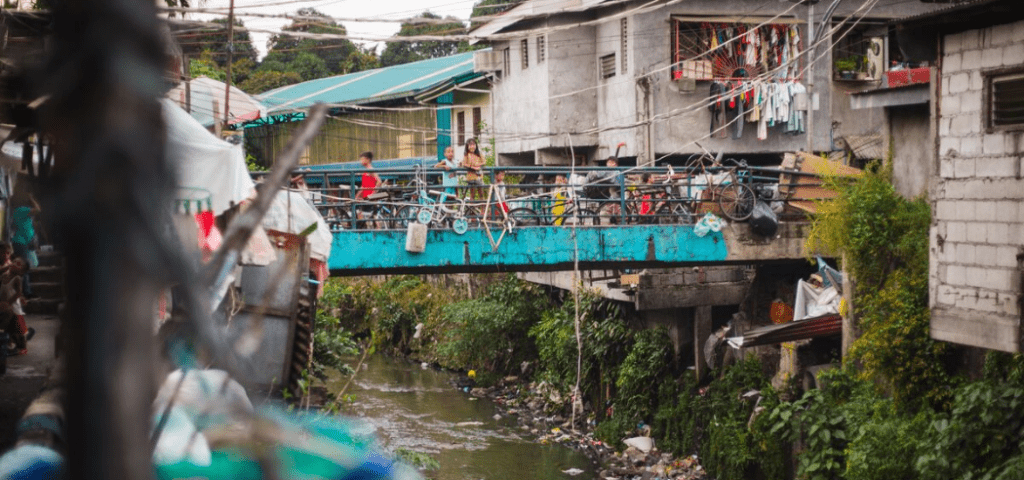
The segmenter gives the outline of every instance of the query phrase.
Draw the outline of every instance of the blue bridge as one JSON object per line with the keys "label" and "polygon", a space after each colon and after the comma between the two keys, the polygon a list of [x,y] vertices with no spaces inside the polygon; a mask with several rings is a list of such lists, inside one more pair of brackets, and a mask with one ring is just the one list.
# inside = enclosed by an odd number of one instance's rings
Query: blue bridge
{"label": "blue bridge", "polygon": [[792,171],[736,165],[692,165],[674,168],[582,169],[523,167],[487,168],[484,186],[461,185],[448,188],[440,184],[441,170],[433,169],[428,158],[415,165],[373,170],[385,181],[371,190],[362,188],[360,181],[365,171],[349,166],[314,167],[300,171],[305,183],[295,185],[313,202],[332,229],[333,244],[328,266],[334,276],[405,273],[456,273],[508,271],[545,271],[618,268],[653,268],[781,262],[803,259],[808,226],[806,213],[791,206],[811,201],[794,195],[799,186],[821,186],[817,179]]}

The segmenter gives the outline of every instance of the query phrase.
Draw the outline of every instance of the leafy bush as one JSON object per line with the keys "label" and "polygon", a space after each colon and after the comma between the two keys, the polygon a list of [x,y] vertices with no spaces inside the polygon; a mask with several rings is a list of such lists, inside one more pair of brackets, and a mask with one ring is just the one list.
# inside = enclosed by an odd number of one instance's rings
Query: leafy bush
{"label": "leafy bush", "polygon": [[351,368],[344,362],[343,357],[357,353],[358,348],[351,331],[346,329],[335,314],[338,305],[346,295],[350,294],[351,288],[336,281],[328,281],[324,286],[324,292],[319,300],[316,315],[316,326],[314,334],[314,346],[312,366],[310,373],[320,378],[324,378],[326,374],[325,369],[330,368],[336,369],[344,374],[351,373]]}
{"label": "leafy bush", "polygon": [[[593,405],[603,404],[604,392],[611,389],[618,377],[618,368],[632,344],[632,333],[627,326],[617,305],[603,299],[592,293],[581,293],[580,304],[580,331],[582,342],[582,357],[580,377],[580,388],[585,396],[597,398]],[[572,386],[576,384],[578,347],[575,330],[575,307],[573,302],[566,302],[561,308],[543,312],[539,323],[530,328],[529,333],[537,348],[541,376],[557,385]]]}
{"label": "leafy bush", "polygon": [[923,480],[954,478],[972,479],[1024,478],[1024,391],[1021,384],[991,381],[986,379],[966,385],[957,390],[952,411],[948,414],[942,414],[931,424],[917,466]]}
{"label": "leafy bush", "polygon": [[521,362],[535,359],[536,350],[528,334],[529,328],[538,322],[547,303],[538,286],[517,279],[511,274],[501,282],[491,285],[483,297],[454,303],[443,308],[444,329],[440,332],[436,349],[438,359],[442,365],[451,368],[481,368],[491,372],[510,373],[517,370]]}
{"label": "leafy bush", "polygon": [[951,378],[947,367],[949,350],[945,343],[932,341],[929,336],[928,279],[928,233],[931,209],[925,199],[907,200],[897,193],[891,182],[891,160],[888,168],[878,172],[868,169],[858,181],[847,182],[831,179],[827,182],[841,193],[837,198],[820,203],[807,243],[808,252],[830,252],[845,259],[844,267],[855,279],[855,309],[863,335],[852,347],[850,358],[863,363],[863,377],[886,386],[892,393],[898,408],[912,413],[924,403],[940,408],[949,401]]}

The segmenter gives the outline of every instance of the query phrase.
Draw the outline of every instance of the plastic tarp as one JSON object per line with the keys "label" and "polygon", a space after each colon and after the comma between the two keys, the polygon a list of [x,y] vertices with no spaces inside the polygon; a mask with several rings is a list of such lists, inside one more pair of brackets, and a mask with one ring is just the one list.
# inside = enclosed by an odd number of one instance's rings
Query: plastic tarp
{"label": "plastic tarp", "polygon": [[249,175],[242,146],[234,145],[219,139],[172,101],[168,99],[162,99],[164,121],[167,126],[167,142],[166,151],[168,159],[177,176],[177,185],[184,188],[199,189],[211,195],[211,208],[218,215],[230,208],[232,202],[237,204],[255,194],[254,184]]}
{"label": "plastic tarp", "polygon": [[281,190],[274,199],[262,222],[262,226],[268,230],[274,230],[294,234],[299,234],[315,223],[318,227],[308,236],[311,258],[324,262],[329,258],[333,237],[326,223],[316,209],[300,192]]}
{"label": "plastic tarp", "polygon": [[831,314],[838,314],[841,297],[835,287],[831,286],[826,288],[816,287],[809,283],[799,279],[797,285],[794,312],[794,320],[799,320]]}

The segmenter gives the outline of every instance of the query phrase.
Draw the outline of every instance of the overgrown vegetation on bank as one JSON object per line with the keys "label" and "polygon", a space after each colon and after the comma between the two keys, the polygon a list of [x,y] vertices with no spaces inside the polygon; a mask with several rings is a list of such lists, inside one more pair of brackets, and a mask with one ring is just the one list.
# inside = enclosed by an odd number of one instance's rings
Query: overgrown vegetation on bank
{"label": "overgrown vegetation on bank", "polygon": [[[950,366],[951,347],[928,338],[927,278],[929,209],[925,200],[905,200],[893,190],[887,172],[869,172],[857,182],[837,186],[843,194],[835,201],[821,205],[813,228],[812,245],[836,251],[856,280],[856,314],[862,333],[847,364],[821,375],[822,389],[799,393],[792,385],[778,392],[769,384],[767,367],[751,356],[714,373],[701,385],[690,371],[675,368],[670,340],[665,329],[635,331],[627,327],[620,309],[588,293],[581,296],[582,368],[579,381],[599,438],[621,449],[621,438],[634,435],[638,425],[648,425],[661,450],[681,454],[696,453],[712,478],[817,479],[937,479],[1007,480],[1024,478],[1024,355],[989,353],[983,377],[972,382],[956,376]],[[476,369],[480,383],[494,382],[505,375],[527,375],[534,380],[544,380],[569,394],[577,376],[576,312],[573,301],[555,302],[540,288],[509,276],[473,299],[414,277],[394,277],[378,284],[364,279],[331,282],[326,299],[331,331],[345,336],[350,331],[369,333],[376,345],[454,370]],[[318,331],[317,359],[336,358],[346,342],[322,344]]]}

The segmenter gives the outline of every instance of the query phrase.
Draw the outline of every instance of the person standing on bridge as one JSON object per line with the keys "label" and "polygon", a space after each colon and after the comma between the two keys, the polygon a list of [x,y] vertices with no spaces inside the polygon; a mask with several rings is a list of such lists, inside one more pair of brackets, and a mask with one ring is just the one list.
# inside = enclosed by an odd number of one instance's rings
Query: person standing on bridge
{"label": "person standing on bridge", "polygon": [[469,194],[471,198],[475,200],[482,197],[482,193],[483,185],[482,181],[483,167],[485,163],[479,151],[477,143],[474,138],[470,138],[465,144],[464,157],[462,161],[462,166],[468,170],[466,176],[466,182],[469,187]]}
{"label": "person standing on bridge", "polygon": [[442,184],[446,193],[452,196],[456,196],[455,188],[458,184],[458,177],[456,170],[459,165],[454,159],[454,147],[448,145],[444,151],[444,157],[434,167],[446,170],[442,175]]}
{"label": "person standing on bridge", "polygon": [[[375,193],[377,186],[383,183],[379,175],[373,171],[372,161],[374,156],[372,152],[366,151],[361,154],[359,160],[363,168],[367,170],[361,175],[361,187],[358,193],[357,198],[361,201],[369,201],[373,199],[369,198]],[[357,208],[356,214],[358,219],[363,219],[371,215],[370,208],[364,207],[366,211]]]}

